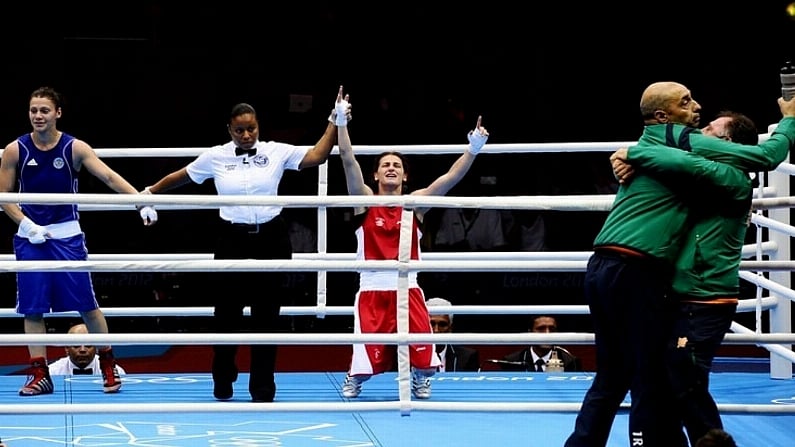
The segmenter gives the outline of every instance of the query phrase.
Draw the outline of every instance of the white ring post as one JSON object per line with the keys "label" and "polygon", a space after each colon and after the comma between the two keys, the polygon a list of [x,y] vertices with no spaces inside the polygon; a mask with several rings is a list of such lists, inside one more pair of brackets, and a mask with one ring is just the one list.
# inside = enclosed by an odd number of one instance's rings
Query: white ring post
{"label": "white ring post", "polygon": [[[792,300],[784,294],[780,294],[772,289],[769,294],[777,300],[777,306],[769,311],[770,332],[792,333]],[[770,354],[771,378],[792,380],[793,374],[793,363],[786,358],[776,355],[771,350]],[[791,236],[771,228],[768,231],[770,240],[778,244],[779,250],[771,257],[777,261],[792,259],[790,246]],[[770,184],[777,192],[777,197],[786,197],[790,195],[790,183],[791,177],[773,170],[768,176]],[[791,291],[792,285],[791,277],[793,272],[787,271],[771,271],[768,279]],[[774,208],[769,210],[769,217],[785,225],[790,225],[791,208]],[[785,162],[789,163],[789,154]],[[786,347],[791,351],[792,345]]]}

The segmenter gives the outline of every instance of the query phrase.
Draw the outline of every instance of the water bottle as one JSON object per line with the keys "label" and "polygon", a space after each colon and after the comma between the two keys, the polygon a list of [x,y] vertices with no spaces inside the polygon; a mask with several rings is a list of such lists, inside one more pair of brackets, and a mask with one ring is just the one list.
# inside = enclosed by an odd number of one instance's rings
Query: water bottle
{"label": "water bottle", "polygon": [[780,75],[782,90],[782,96],[785,100],[789,100],[795,97],[795,65],[792,61],[788,61],[782,67],[780,71]]}
{"label": "water bottle", "polygon": [[563,361],[558,358],[557,351],[553,350],[551,353],[551,355],[546,367],[546,372],[550,373],[553,372],[563,372],[564,370]]}

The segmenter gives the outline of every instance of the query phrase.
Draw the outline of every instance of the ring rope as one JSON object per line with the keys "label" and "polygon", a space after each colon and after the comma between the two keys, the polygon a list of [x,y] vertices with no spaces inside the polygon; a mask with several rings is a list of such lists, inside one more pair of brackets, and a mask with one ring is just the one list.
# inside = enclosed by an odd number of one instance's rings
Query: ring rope
{"label": "ring rope", "polygon": [[[475,257],[472,252],[427,252],[422,254],[423,260],[470,260],[475,259],[480,261],[509,260],[587,261],[593,251],[547,252],[504,252],[477,252]],[[141,253],[95,254],[90,253],[87,260],[108,261],[130,261],[153,260],[213,260],[213,253]],[[356,260],[355,253],[344,252],[336,253],[318,252],[320,253],[293,253],[292,259],[299,260]],[[759,256],[777,251],[777,243],[767,241],[760,244],[750,244],[743,247],[743,257]],[[14,261],[16,256],[12,254],[0,254],[0,261]],[[762,251],[757,255],[757,247]]]}
{"label": "ring rope", "polygon": [[[567,315],[586,315],[590,313],[587,305],[457,305],[455,306],[434,306],[428,309],[430,314],[481,315],[521,315],[544,314]],[[103,308],[103,314],[109,317],[128,317],[132,316],[151,317],[173,317],[212,316],[214,308],[209,306],[185,307],[167,307],[154,306],[150,307],[113,307]],[[304,316],[315,315],[319,313],[319,306],[282,306],[280,314],[284,316]],[[353,316],[353,306],[327,306],[323,315],[342,316]],[[749,312],[755,310],[758,303],[756,298],[739,300],[737,312]],[[772,297],[766,297],[761,300],[762,310],[768,310],[777,305],[777,299]],[[80,314],[74,310],[68,312],[46,313],[44,317],[76,317]],[[14,309],[0,309],[0,318],[20,317]],[[250,307],[246,306],[243,310],[245,316],[250,316]]]}
{"label": "ring rope", "polygon": [[[400,206],[407,208],[491,208],[550,211],[609,211],[615,195],[603,194],[556,196],[494,196],[485,201],[480,197],[390,195],[356,196],[292,196],[288,195],[274,196],[265,195],[245,196],[234,195],[162,194],[142,196],[136,194],[60,193],[6,193],[0,193],[0,203],[63,204],[126,205],[135,206],[144,203],[163,209],[216,209],[220,206],[279,206],[287,208],[332,207]],[[792,207],[795,202],[794,197],[753,198],[752,207],[756,209]]]}
{"label": "ring rope", "polygon": [[[168,403],[82,404],[78,403],[62,404],[0,404],[0,414],[38,414],[47,415],[115,413],[196,413],[219,412],[250,413],[273,412],[354,412],[398,410],[405,408],[398,400],[385,402],[340,402],[294,403],[290,402],[260,403],[251,402],[243,403],[218,402],[205,404],[197,403]],[[578,412],[582,404],[572,403],[535,403],[513,402],[492,403],[425,401],[410,401],[404,404],[414,411],[497,412],[524,413],[553,412]],[[795,413],[795,406],[768,404],[718,404],[718,408],[722,413],[791,414]],[[622,403],[620,407],[625,410],[629,408],[628,404]]]}
{"label": "ring rope", "polygon": [[[55,271],[75,271],[90,272],[94,271],[113,272],[146,271],[205,272],[214,272],[222,269],[231,271],[252,272],[271,271],[294,272],[312,271],[349,272],[357,270],[394,271],[401,267],[411,271],[505,272],[512,271],[557,272],[581,272],[586,266],[587,261],[503,261],[499,264],[495,263],[484,264],[480,261],[442,261],[422,260],[412,261],[402,265],[399,261],[365,260],[358,261],[308,260],[258,260],[254,259],[234,260],[212,260],[133,261],[96,260],[78,261],[0,261],[0,272]],[[795,261],[742,261],[741,268],[748,270],[775,271],[795,271]],[[745,275],[743,279],[750,279]]]}
{"label": "ring rope", "polygon": [[[594,337],[592,333],[568,333],[540,334],[529,332],[499,334],[477,333],[429,334],[409,333],[365,333],[361,334],[323,333],[169,333],[48,334],[0,334],[0,345],[72,345],[76,343],[124,345],[153,345],[172,344],[179,345],[202,344],[269,344],[292,345],[348,345],[354,343],[371,343],[401,345],[438,343],[500,345],[505,344],[571,344],[584,345],[593,344]],[[754,333],[752,334],[726,334],[724,344],[795,344],[795,333]]]}

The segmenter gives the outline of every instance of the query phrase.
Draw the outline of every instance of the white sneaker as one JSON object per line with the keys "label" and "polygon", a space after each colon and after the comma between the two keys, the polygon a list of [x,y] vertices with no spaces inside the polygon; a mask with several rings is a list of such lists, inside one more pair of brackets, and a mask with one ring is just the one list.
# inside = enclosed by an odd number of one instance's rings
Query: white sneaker
{"label": "white sneaker", "polygon": [[413,396],[418,399],[429,399],[431,396],[431,383],[430,378],[420,372],[416,370],[412,370],[412,381],[411,383]]}
{"label": "white sneaker", "polygon": [[342,387],[342,393],[345,398],[356,398],[361,392],[362,384],[369,379],[369,376],[363,375],[352,376],[348,374]]}

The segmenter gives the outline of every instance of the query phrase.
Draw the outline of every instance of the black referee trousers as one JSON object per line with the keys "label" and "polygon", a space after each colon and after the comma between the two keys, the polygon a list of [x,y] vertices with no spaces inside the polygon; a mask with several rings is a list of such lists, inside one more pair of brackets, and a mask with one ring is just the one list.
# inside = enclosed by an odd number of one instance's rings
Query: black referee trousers
{"label": "black referee trousers", "polygon": [[[222,272],[211,273],[218,278],[214,292],[215,307],[214,320],[216,331],[220,333],[252,332],[259,333],[271,333],[279,330],[279,312],[285,296],[286,273],[264,271],[250,272]],[[280,215],[265,224],[248,225],[225,223],[220,227],[214,259],[292,259],[292,248],[287,227]],[[273,345],[258,345],[250,346],[251,355],[249,388],[252,393],[275,388],[274,375],[277,347]],[[236,356],[238,345],[215,345],[212,370],[214,381],[234,382],[237,378]],[[244,322],[243,309],[246,305],[251,307],[251,319]]]}

